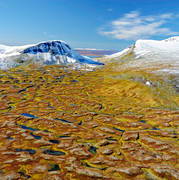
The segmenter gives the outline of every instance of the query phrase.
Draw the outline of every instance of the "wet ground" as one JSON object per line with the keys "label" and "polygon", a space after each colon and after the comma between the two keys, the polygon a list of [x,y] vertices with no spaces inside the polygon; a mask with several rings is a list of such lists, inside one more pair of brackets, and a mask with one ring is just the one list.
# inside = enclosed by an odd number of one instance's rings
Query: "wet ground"
{"label": "wet ground", "polygon": [[[153,77],[145,75],[143,79],[139,78],[140,73],[129,74],[115,73],[108,70],[99,70],[92,72],[69,70],[63,67],[55,66],[52,67],[49,66],[36,69],[31,67],[0,72],[0,180],[14,179],[75,180],[82,180],[101,179],[118,180],[131,179],[138,180],[179,179],[179,145],[178,136],[179,114],[178,103],[179,105],[179,96],[171,87],[167,87],[158,80],[156,85]],[[146,85],[146,79],[150,77],[154,83],[150,86]]]}

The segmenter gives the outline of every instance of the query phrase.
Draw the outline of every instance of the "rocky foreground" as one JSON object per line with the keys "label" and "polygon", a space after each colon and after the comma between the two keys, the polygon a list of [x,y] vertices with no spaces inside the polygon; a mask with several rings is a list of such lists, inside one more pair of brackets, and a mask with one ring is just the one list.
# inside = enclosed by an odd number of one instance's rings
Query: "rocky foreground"
{"label": "rocky foreground", "polygon": [[7,71],[0,71],[0,180],[29,179],[60,180],[78,180],[103,179],[116,180],[133,179],[137,180],[148,179],[179,179],[179,145],[178,138],[179,112],[179,95],[172,86],[166,84],[159,78],[146,73],[137,71],[132,73],[126,72],[112,72],[111,68],[89,72],[70,70],[63,67],[57,66],[48,66],[38,69],[33,67],[19,68]]}

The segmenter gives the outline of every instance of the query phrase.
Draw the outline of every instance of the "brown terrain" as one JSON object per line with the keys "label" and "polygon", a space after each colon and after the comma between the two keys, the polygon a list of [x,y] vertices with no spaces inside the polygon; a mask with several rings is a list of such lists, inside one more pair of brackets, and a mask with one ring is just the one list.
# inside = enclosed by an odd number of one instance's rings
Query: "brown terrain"
{"label": "brown terrain", "polygon": [[[168,86],[155,76],[141,72],[113,72],[111,68],[107,69],[101,69],[92,72],[76,70],[70,70],[64,67],[56,66],[49,66],[38,68],[30,66],[0,72],[0,176],[0,180],[19,180],[32,179],[55,180],[93,180],[97,179],[112,180],[123,180],[127,179],[140,180],[158,180],[162,179],[175,180],[179,179],[179,145],[178,136],[179,114],[179,96],[172,87]],[[146,79],[151,78],[155,81],[161,82],[161,88],[153,86],[147,86],[145,82],[133,80],[135,76],[143,75]]]}

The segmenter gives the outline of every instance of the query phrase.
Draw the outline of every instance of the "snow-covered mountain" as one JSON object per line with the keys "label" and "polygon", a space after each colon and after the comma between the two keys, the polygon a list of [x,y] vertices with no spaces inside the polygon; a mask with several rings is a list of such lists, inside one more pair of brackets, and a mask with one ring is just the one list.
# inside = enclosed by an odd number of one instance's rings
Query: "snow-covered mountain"
{"label": "snow-covered mountain", "polygon": [[159,70],[160,71],[177,74],[179,73],[179,36],[175,36],[177,37],[171,37],[171,38],[160,41],[154,40],[137,40],[135,44],[129,48],[126,49],[122,51],[105,57],[107,59],[111,59],[118,60],[123,59],[125,64],[129,67],[130,66],[142,68],[155,68]]}
{"label": "snow-covered mountain", "polygon": [[18,66],[25,63],[31,63],[29,62],[40,63],[46,65],[53,65],[57,64],[62,65],[74,65],[79,67],[84,65],[87,66],[92,66],[103,65],[105,64],[96,61],[86,56],[81,55],[70,47],[68,44],[63,41],[55,40],[51,41],[43,42],[39,43],[30,45],[22,46],[10,46],[0,45],[0,69],[6,69]]}
{"label": "snow-covered mountain", "polygon": [[[155,74],[162,79],[167,83],[171,84],[175,88],[178,93],[179,91],[179,36],[175,36],[177,37],[173,37],[163,40],[159,41],[155,40],[137,40],[134,45],[119,52],[105,57],[103,60],[106,64],[110,63],[114,64],[115,68],[115,70],[119,71],[126,70],[130,72],[136,71],[139,72],[148,72],[154,74]],[[146,81],[146,85],[152,84],[156,84],[156,82],[152,82],[151,80],[147,79]],[[138,77],[135,78],[139,79]],[[145,77],[141,77],[144,78],[145,80]]]}

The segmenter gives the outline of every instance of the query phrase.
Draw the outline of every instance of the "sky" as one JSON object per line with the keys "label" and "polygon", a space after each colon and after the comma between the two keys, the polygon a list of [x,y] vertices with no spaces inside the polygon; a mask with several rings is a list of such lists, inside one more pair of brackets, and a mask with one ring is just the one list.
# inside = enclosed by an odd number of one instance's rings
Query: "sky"
{"label": "sky", "polygon": [[133,44],[138,39],[151,39],[158,40],[165,39],[169,37],[179,35],[179,0],[29,0],[31,1],[23,0],[0,0],[0,44],[13,45],[23,45],[31,43],[36,43],[40,41],[53,40],[63,40],[70,44],[74,48],[93,48],[102,49],[121,50]]}

